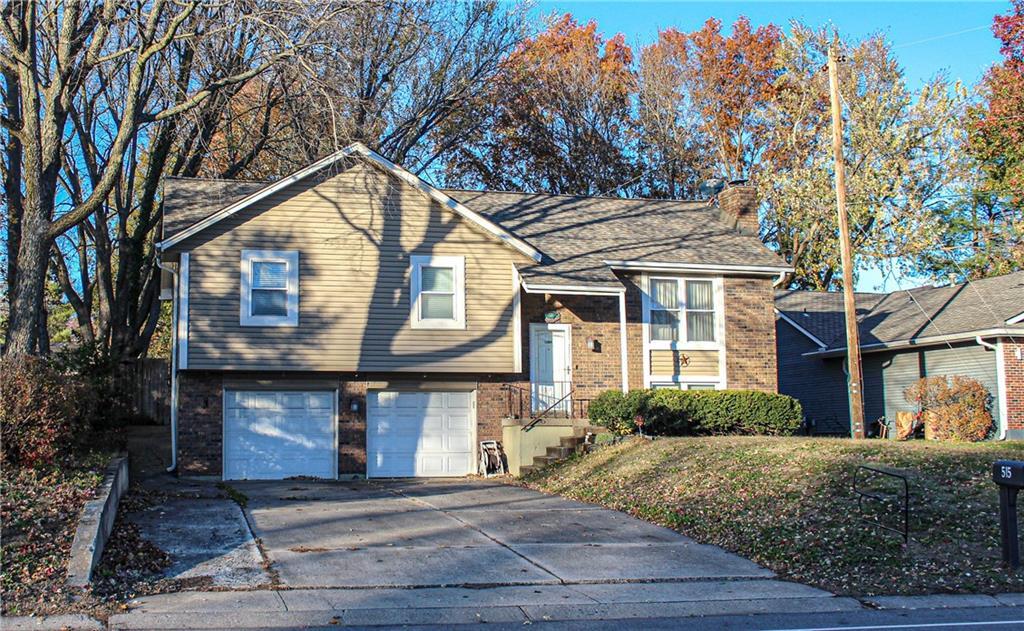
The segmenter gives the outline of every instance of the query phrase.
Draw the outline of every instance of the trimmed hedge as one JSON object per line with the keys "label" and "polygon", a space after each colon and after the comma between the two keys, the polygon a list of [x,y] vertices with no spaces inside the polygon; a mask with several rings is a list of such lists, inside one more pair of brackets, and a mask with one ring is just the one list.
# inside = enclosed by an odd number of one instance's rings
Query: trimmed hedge
{"label": "trimmed hedge", "polygon": [[625,395],[616,390],[602,392],[590,405],[589,417],[592,422],[622,436],[637,431],[636,418],[642,418],[644,433],[667,436],[736,434],[745,435],[793,435],[799,430],[803,416],[801,405],[797,400],[785,395],[755,391],[733,390],[700,390],[688,391],[670,389],[634,390]]}

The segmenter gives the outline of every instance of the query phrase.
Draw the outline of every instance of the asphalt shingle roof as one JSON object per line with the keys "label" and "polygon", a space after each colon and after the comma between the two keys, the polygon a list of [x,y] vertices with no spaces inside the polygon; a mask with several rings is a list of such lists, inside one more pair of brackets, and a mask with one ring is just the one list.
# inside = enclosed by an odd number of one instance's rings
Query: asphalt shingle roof
{"label": "asphalt shingle roof", "polygon": [[751,265],[785,267],[785,262],[754,237],[743,235],[719,222],[717,208],[705,202],[572,196],[511,192],[444,190],[447,194],[471,209],[482,214],[541,251],[552,260],[521,270],[525,279],[544,284],[618,284],[605,260],[651,262],[723,265]]}
{"label": "asphalt shingle roof", "polygon": [[[1006,321],[1024,312],[1024,271],[942,287],[928,286],[882,294],[857,294],[859,329],[861,345],[888,344],[928,337],[963,334],[990,329],[1019,328],[1024,336],[1024,324],[1008,326]],[[776,293],[776,308],[827,344],[829,351],[846,348],[842,293],[799,291],[782,291]]]}
{"label": "asphalt shingle roof", "polygon": [[[509,192],[445,190],[446,194],[498,224],[546,255],[543,263],[525,267],[520,271],[528,283],[557,285],[616,286],[620,283],[604,260],[624,260],[657,263],[688,263],[718,265],[748,265],[786,267],[785,262],[754,237],[742,235],[719,221],[717,208],[704,202],[571,196]],[[164,239],[168,238],[223,208],[266,186],[267,182],[217,180],[171,177],[164,184]]]}

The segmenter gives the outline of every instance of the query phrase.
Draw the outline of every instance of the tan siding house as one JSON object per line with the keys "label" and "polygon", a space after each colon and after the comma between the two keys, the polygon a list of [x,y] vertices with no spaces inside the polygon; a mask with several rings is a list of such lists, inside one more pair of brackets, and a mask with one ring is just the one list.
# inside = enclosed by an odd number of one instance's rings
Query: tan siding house
{"label": "tan siding house", "polygon": [[[366,372],[510,372],[514,370],[513,300],[514,264],[531,261],[407,185],[367,164],[357,163],[321,181],[299,181],[173,247],[170,252],[189,252],[188,366],[192,369]],[[297,327],[257,327],[240,325],[239,262],[243,249],[299,252],[299,318]],[[410,255],[465,256],[465,328],[442,332],[410,328]]]}
{"label": "tan siding house", "polygon": [[640,200],[437,189],[358,143],[275,182],[170,179],[164,188],[164,237],[158,246],[174,309],[172,442],[178,473],[226,478],[453,476],[479,472],[480,441],[497,440],[541,414],[570,434],[585,425],[588,400],[605,390],[646,387],[775,389],[773,282],[789,268],[750,234],[751,216],[757,216],[748,187],[737,186],[720,193],[729,203]]}

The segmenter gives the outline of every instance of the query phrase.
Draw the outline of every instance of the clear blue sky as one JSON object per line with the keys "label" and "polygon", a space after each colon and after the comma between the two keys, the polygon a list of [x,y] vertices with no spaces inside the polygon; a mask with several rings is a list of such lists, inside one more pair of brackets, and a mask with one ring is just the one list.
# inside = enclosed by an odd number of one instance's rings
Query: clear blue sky
{"label": "clear blue sky", "polygon": [[[635,50],[655,40],[660,29],[673,27],[686,31],[696,30],[710,17],[719,18],[727,27],[743,14],[755,25],[774,23],[785,28],[792,19],[814,26],[833,24],[842,36],[857,39],[880,32],[894,45],[894,52],[904,69],[908,85],[914,88],[940,71],[971,86],[979,80],[988,67],[999,60],[999,44],[990,31],[993,16],[1009,11],[1009,2],[854,2],[832,1],[806,2],[682,2],[651,2],[540,0],[533,9],[538,21],[551,14],[571,13],[581,22],[596,21],[602,34],[609,37],[621,32]],[[881,289],[890,290],[920,284],[912,279],[885,279],[880,270],[866,269],[861,272],[858,289],[867,291]]]}

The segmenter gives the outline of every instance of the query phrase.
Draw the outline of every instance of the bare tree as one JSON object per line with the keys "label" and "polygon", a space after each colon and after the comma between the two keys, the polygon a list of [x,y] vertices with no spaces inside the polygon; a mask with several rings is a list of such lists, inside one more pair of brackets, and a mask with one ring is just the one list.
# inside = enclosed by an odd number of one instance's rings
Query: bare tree
{"label": "bare tree", "polygon": [[[160,218],[154,202],[160,177],[171,149],[181,141],[179,119],[205,105],[207,109],[248,81],[305,47],[317,30],[307,24],[330,20],[330,10],[297,2],[213,2],[153,0],[139,3],[11,0],[0,9],[0,69],[3,78],[4,194],[7,205],[7,279],[10,304],[6,352],[39,353],[46,326],[42,308],[48,264],[56,239],[73,228],[74,248],[78,270],[96,265],[96,281],[75,286],[63,257],[55,272],[80,317],[90,314],[95,299],[105,323],[99,332],[108,336],[114,321],[131,321],[123,304],[156,291],[151,277],[140,285],[130,278],[144,254],[141,250]],[[206,128],[201,123],[192,125],[193,139],[201,138]],[[115,295],[118,276],[123,276],[124,300]]]}

